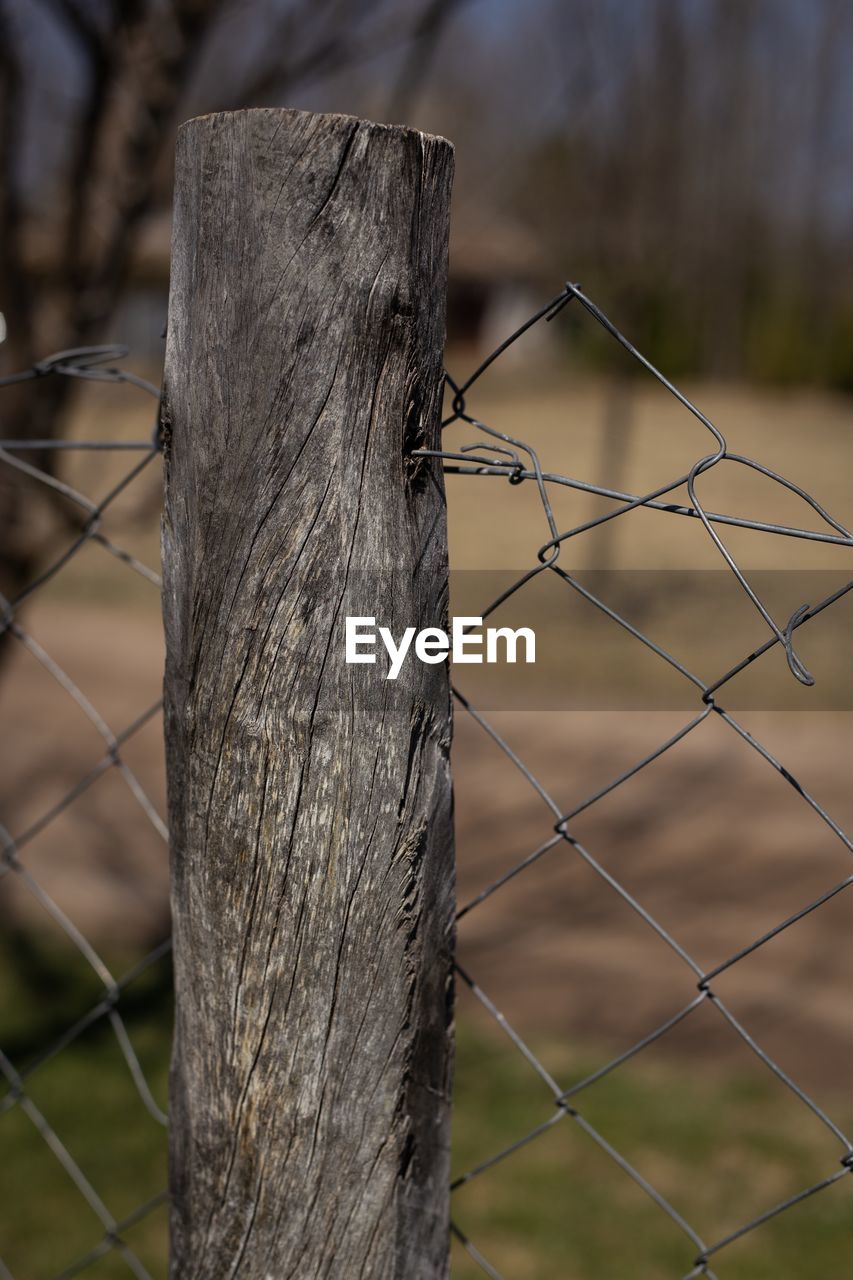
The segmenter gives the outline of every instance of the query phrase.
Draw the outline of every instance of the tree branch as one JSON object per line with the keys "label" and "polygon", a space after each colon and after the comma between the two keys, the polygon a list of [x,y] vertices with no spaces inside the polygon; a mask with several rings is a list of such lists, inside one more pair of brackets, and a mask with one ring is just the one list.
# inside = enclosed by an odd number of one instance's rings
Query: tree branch
{"label": "tree branch", "polygon": [[106,40],[91,12],[84,7],[78,0],[42,0],[62,22],[88,56],[95,57],[103,50]]}
{"label": "tree branch", "polygon": [[[79,31],[85,39],[89,70],[89,85],[87,98],[79,124],[67,180],[68,199],[63,239],[62,272],[67,289],[72,293],[85,287],[88,270],[86,255],[80,251],[84,242],[83,232],[92,215],[89,206],[92,182],[92,169],[95,164],[112,90],[123,67],[122,50],[136,24],[145,17],[145,0],[127,0],[126,4],[113,6],[113,24],[108,36],[87,22]],[[78,14],[79,6],[75,0],[51,0],[65,14],[68,9]]]}
{"label": "tree branch", "polygon": [[4,286],[0,303],[11,319],[10,348],[15,354],[14,359],[32,360],[33,299],[29,281],[23,263],[22,241],[23,217],[19,192],[17,168],[22,122],[22,73],[19,56],[6,6],[0,3],[0,256]]}
{"label": "tree branch", "polygon": [[468,0],[428,0],[414,28],[409,47],[390,97],[385,115],[393,122],[406,123],[427,78],[443,32],[449,19]]}
{"label": "tree branch", "polygon": [[222,0],[176,0],[166,7],[135,1],[115,6],[118,16],[106,57],[98,64],[71,173],[70,209],[66,224],[65,251],[69,332],[74,341],[85,341],[100,329],[115,304],[138,222],[150,206],[156,189],[157,159],[167,139],[172,118],[192,69],[201,53],[207,33],[222,6]]}

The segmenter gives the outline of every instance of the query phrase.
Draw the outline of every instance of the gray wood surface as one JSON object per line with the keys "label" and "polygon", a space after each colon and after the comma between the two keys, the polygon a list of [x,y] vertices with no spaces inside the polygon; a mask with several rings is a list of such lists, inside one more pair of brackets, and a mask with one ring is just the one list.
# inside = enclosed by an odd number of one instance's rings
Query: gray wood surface
{"label": "gray wood surface", "polygon": [[396,684],[384,679],[386,667],[344,664],[344,617],[368,614],[395,630],[446,624],[447,596],[445,505],[440,464],[411,458],[411,449],[438,442],[452,147],[441,139],[344,117],[279,110],[251,110],[193,119],[180,130],[163,421],[167,464],[163,548],[167,645],[166,704],[177,1010],[171,1086],[172,1277],[256,1280],[446,1277],[454,878],[449,750],[451,725],[447,667],[408,659]]}

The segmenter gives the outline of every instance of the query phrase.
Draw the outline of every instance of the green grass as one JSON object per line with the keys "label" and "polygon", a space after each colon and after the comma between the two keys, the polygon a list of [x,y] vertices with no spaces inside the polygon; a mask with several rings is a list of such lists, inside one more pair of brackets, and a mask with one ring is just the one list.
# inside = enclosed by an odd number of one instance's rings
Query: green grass
{"label": "green grass", "polygon": [[[166,1186],[166,1143],[164,1130],[143,1107],[108,1021],[102,1017],[76,1040],[25,1078],[26,1095],[119,1223]],[[38,1280],[56,1275],[103,1241],[104,1228],[34,1124],[37,1117],[16,1105],[0,1114],[0,1255],[16,1280]],[[0,961],[0,1006],[4,1010],[0,1047],[22,1073],[78,1017],[97,1004],[102,991],[92,972],[63,953],[35,947],[25,934],[8,939]],[[168,964],[162,962],[139,977],[123,994],[121,1007],[136,1052],[158,1104],[166,1104],[170,1021]],[[123,1237],[154,1276],[165,1275],[166,1212],[163,1206],[129,1229]],[[131,1274],[121,1257],[112,1250],[83,1273],[94,1280],[123,1280]],[[126,966],[117,958],[112,971],[119,975]]]}
{"label": "green grass", "polygon": [[[664,1195],[710,1243],[771,1206],[839,1169],[840,1145],[769,1073],[724,1074],[701,1062],[676,1063],[651,1049],[652,1062],[637,1058],[573,1099],[579,1113]],[[680,1230],[570,1116],[454,1193],[454,1214],[458,1226],[503,1275],[514,1280],[599,1280],[679,1278],[691,1268],[697,1250]],[[548,1090],[508,1041],[464,1028],[459,1033],[453,1142],[456,1176],[521,1138],[554,1112]],[[722,1280],[805,1280],[834,1273],[853,1245],[852,1186],[845,1179],[726,1248],[715,1265]],[[549,1065],[568,1085],[607,1059],[572,1055],[551,1044],[546,1050]],[[481,1280],[483,1273],[457,1243],[454,1247],[454,1280]]]}
{"label": "green grass", "polygon": [[[653,1049],[587,1090],[576,1101],[582,1115],[629,1160],[710,1240],[837,1168],[840,1147],[768,1073],[730,1075],[696,1059],[678,1062]],[[695,1250],[690,1241],[570,1116],[454,1193],[454,1214],[458,1225],[508,1280],[677,1280],[689,1270]],[[102,1021],[27,1078],[27,1093],[118,1220],[165,1185],[165,1134],[142,1107],[109,1026]],[[0,1254],[16,1280],[47,1280],[98,1244],[104,1232],[21,1106],[0,1113]],[[464,1020],[458,1035],[453,1141],[455,1174],[462,1173],[516,1141],[555,1112],[546,1086],[503,1036]],[[853,1237],[849,1183],[845,1179],[724,1250],[716,1266],[721,1280],[809,1280],[818,1275],[838,1274]],[[83,969],[16,939],[3,957],[0,996],[5,1015],[1,1046],[21,1069],[76,1014],[91,1005],[98,988]],[[149,971],[128,989],[123,1006],[130,1034],[158,1100],[166,1099],[170,1016],[167,965]],[[155,1278],[166,1275],[166,1212],[162,1207],[124,1235]],[[589,1047],[569,1049],[552,1041],[538,1045],[559,1080],[568,1084],[604,1060]],[[118,1280],[131,1272],[113,1251],[84,1272],[96,1280]],[[483,1273],[458,1245],[453,1246],[453,1280],[479,1280]]]}

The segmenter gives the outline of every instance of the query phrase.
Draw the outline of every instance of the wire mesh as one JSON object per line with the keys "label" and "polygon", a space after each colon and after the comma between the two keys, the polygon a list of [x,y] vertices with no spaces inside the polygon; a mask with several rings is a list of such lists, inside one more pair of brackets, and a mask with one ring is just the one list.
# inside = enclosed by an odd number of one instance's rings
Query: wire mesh
{"label": "wire mesh", "polygon": [[[50,1063],[92,1031],[107,1027],[122,1058],[130,1094],[157,1127],[165,1131],[166,1117],[151,1089],[125,1018],[125,1009],[139,983],[168,956],[171,941],[164,939],[123,972],[115,973],[65,907],[28,866],[28,855],[36,839],[108,777],[117,775],[124,785],[127,803],[138,808],[162,850],[168,838],[163,818],[126,757],[130,743],[160,715],[160,702],[142,708],[128,723],[113,728],[76,681],[25,626],[21,608],[67,570],[87,548],[94,547],[144,582],[156,602],[160,576],[115,541],[104,527],[119,497],[135,487],[160,454],[157,433],[147,440],[3,439],[0,450],[6,501],[22,498],[26,514],[44,492],[57,505],[59,547],[37,566],[34,576],[13,598],[0,597],[0,644],[22,647],[52,680],[51,712],[56,710],[55,699],[70,700],[102,740],[103,754],[93,767],[81,769],[73,784],[19,831],[0,824],[0,879],[11,879],[32,899],[45,918],[47,936],[64,944],[66,965],[76,956],[95,979],[96,998],[85,1006],[63,1008],[64,1027],[19,1063],[0,1048],[0,1075],[6,1087],[0,1102],[0,1140],[12,1114],[22,1115],[30,1123],[35,1140],[45,1145],[94,1217],[91,1247],[76,1257],[69,1255],[55,1274],[64,1280],[89,1269],[108,1255],[119,1263],[122,1273],[150,1280],[151,1273],[125,1236],[166,1202],[165,1189],[118,1217],[109,1207],[110,1189],[88,1172],[87,1164],[61,1136],[45,1109],[32,1099],[33,1088]],[[61,352],[26,370],[0,379],[0,389],[45,379],[70,378],[127,385],[158,401],[159,389],[114,363],[127,352],[117,347],[90,347]],[[133,464],[110,483],[106,493],[95,500],[61,477],[55,464],[61,452],[134,453]],[[57,717],[47,713],[38,727],[45,745],[50,741]],[[10,724],[3,730],[6,749],[13,752],[22,725]],[[48,1205],[47,1229],[55,1232],[57,1251],[62,1252],[64,1226],[58,1221],[53,1229]],[[63,744],[72,760],[80,748],[79,734]],[[18,1277],[0,1257],[0,1276],[7,1280]],[[90,1097],[80,1096],[80,1110],[91,1104]],[[98,1080],[91,1081],[92,1097],[97,1098]],[[116,1137],[116,1151],[120,1157],[123,1146]]]}
{"label": "wire mesh", "polygon": [[[853,1168],[853,1148],[847,1134],[762,1046],[713,987],[717,979],[849,887],[853,876],[843,878],[757,937],[746,938],[735,952],[707,971],[665,925],[572,833],[573,820],[629,781],[715,716],[783,778],[849,853],[853,850],[850,837],[779,759],[721,704],[726,686],[751,663],[781,648],[792,677],[807,687],[815,681],[796,648],[799,629],[844,598],[853,586],[849,580],[815,603],[797,607],[788,618],[775,616],[719,534],[718,527],[732,526],[774,536],[853,547],[853,534],[803,488],[755,459],[732,451],[722,431],[634,347],[578,285],[566,282],[565,288],[512,333],[464,381],[447,380],[453,397],[444,429],[463,423],[475,433],[475,440],[454,450],[421,450],[421,455],[443,458],[446,473],[534,486],[551,536],[531,554],[532,565],[479,611],[485,620],[538,575],[550,575],[678,673],[695,691],[696,713],[673,735],[565,813],[536,772],[459,687],[453,689],[458,707],[491,739],[551,814],[541,843],[459,908],[460,923],[496,894],[509,892],[522,874],[560,847],[578,857],[669,949],[678,962],[692,972],[696,995],[628,1048],[568,1088],[560,1084],[472,975],[457,965],[459,979],[506,1036],[551,1095],[554,1110],[549,1118],[459,1176],[453,1184],[456,1191],[479,1179],[566,1120],[579,1127],[685,1236],[695,1256],[683,1279],[711,1276],[731,1244],[844,1178]],[[792,1104],[809,1110],[840,1147],[838,1159],[822,1178],[749,1218],[717,1238],[707,1238],[619,1151],[619,1133],[607,1137],[588,1121],[582,1111],[585,1091],[651,1047],[708,1005],[788,1091]],[[707,433],[709,446],[687,470],[639,495],[548,470],[531,441],[501,431],[475,416],[472,405],[477,382],[532,326],[549,323],[570,304],[582,309],[689,413]],[[561,550],[573,539],[614,520],[622,519],[641,508],[698,521],[769,632],[768,638],[718,677],[703,679],[559,563]],[[696,490],[701,475],[727,462],[753,470],[796,495],[818,516],[824,527],[813,530],[707,510]],[[550,495],[559,485],[597,495],[612,502],[604,513],[569,528],[559,528]],[[512,1274],[481,1250],[458,1221],[452,1228],[459,1243],[482,1272],[498,1280]],[[656,1259],[639,1257],[637,1266],[654,1265]],[[680,489],[686,489],[687,502],[672,499]]]}
{"label": "wire mesh", "polygon": [[[581,598],[680,677],[696,694],[693,715],[673,734],[566,812],[536,772],[462,689],[453,690],[461,712],[496,745],[548,812],[540,843],[459,907],[460,923],[558,849],[582,861],[668,949],[696,985],[693,997],[617,1055],[574,1084],[560,1083],[471,973],[459,965],[458,977],[549,1093],[554,1111],[540,1124],[463,1173],[453,1185],[456,1191],[479,1179],[568,1120],[634,1182],[686,1240],[693,1259],[683,1277],[714,1276],[730,1245],[845,1177],[853,1167],[853,1145],[841,1126],[780,1066],[714,989],[715,980],[853,884],[853,874],[830,886],[759,936],[752,937],[711,969],[705,969],[671,930],[572,831],[575,819],[638,775],[714,717],[784,779],[849,854],[852,840],[820,803],[721,701],[725,688],[744,668],[778,650],[784,657],[792,679],[807,687],[815,680],[796,648],[800,631],[851,591],[850,581],[813,604],[800,606],[787,617],[777,617],[722,539],[720,529],[735,527],[763,535],[851,547],[853,534],[801,487],[754,459],[731,451],[721,430],[634,348],[578,286],[568,284],[504,341],[465,380],[448,379],[452,409],[443,426],[470,427],[476,440],[455,450],[420,450],[419,455],[440,458],[448,474],[468,477],[472,486],[509,481],[514,491],[534,487],[550,536],[532,551],[530,566],[480,611],[484,620],[540,574]],[[168,955],[167,938],[125,973],[115,976],[94,946],[27,867],[27,848],[34,838],[108,774],[117,773],[125,785],[128,803],[138,805],[159,841],[166,841],[165,823],[126,758],[126,745],[161,712],[159,704],[143,707],[129,723],[117,728],[109,724],[74,680],[26,629],[20,607],[92,545],[157,590],[159,576],[105,532],[103,524],[111,506],[159,457],[157,432],[148,440],[4,440],[0,449],[0,463],[30,488],[42,486],[80,514],[69,541],[15,598],[1,601],[6,642],[24,647],[54,681],[57,696],[71,699],[104,740],[103,758],[21,831],[2,829],[2,877],[14,877],[89,967],[101,987],[98,1000],[69,1014],[66,1027],[24,1065],[0,1052],[0,1071],[8,1086],[0,1105],[0,1121],[14,1110],[25,1117],[101,1224],[101,1237],[54,1275],[59,1280],[84,1272],[108,1255],[137,1277],[151,1274],[124,1236],[165,1203],[165,1190],[118,1217],[28,1093],[40,1070],[96,1023],[109,1025],[139,1103],[159,1126],[165,1123],[122,1014],[132,984]],[[745,1220],[721,1237],[707,1238],[620,1150],[620,1134],[602,1132],[583,1113],[584,1092],[642,1054],[708,1007],[787,1090],[793,1106],[807,1109],[839,1146],[838,1160],[822,1178]],[[551,323],[568,305],[582,309],[699,423],[710,443],[689,469],[638,495],[546,468],[533,441],[505,433],[475,416],[472,408],[479,379],[532,327]],[[767,638],[719,676],[703,678],[597,594],[560,560],[568,541],[643,508],[678,521],[697,520],[767,630]],[[824,527],[812,529],[707,510],[696,490],[701,477],[724,463],[750,469],[792,492],[809,507]],[[0,388],[31,380],[68,377],[124,383],[156,398],[157,388],[118,367],[119,348],[88,348],[62,353],[0,382]],[[133,464],[101,499],[92,499],[57,475],[56,456],[63,451],[135,451]],[[550,495],[562,487],[593,494],[611,504],[604,513],[569,528],[560,528]],[[458,1241],[481,1272],[508,1280],[513,1272],[470,1237],[461,1218],[452,1228]],[[0,1278],[10,1280],[14,1273],[0,1260]]]}

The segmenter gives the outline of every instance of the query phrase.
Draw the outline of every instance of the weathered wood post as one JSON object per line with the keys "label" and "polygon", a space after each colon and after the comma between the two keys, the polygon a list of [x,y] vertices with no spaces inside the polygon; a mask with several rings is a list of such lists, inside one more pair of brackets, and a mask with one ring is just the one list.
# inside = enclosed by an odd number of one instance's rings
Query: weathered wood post
{"label": "weathered wood post", "polygon": [[397,682],[385,681],[387,666],[345,664],[344,619],[367,614],[394,631],[445,624],[447,581],[445,512],[441,468],[410,455],[438,440],[452,148],[441,139],[343,117],[282,110],[251,110],[193,119],[180,130],[163,419],[167,471],[163,543],[167,645],[166,723],[172,853],[176,1018],[171,1088],[172,1277],[182,1280],[299,1280],[446,1277],[453,875],[448,669],[408,658]]}

